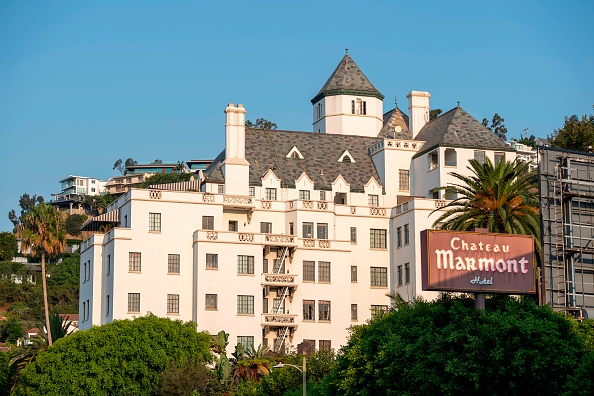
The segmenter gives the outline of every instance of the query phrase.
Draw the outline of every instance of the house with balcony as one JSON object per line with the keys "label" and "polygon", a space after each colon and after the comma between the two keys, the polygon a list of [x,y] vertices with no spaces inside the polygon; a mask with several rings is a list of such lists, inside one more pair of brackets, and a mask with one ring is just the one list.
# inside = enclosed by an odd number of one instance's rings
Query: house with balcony
{"label": "house with balcony", "polygon": [[468,160],[514,160],[517,153],[458,105],[430,122],[429,92],[411,91],[408,95],[408,115],[398,107],[383,113],[383,96],[347,53],[311,102],[313,107],[313,132],[245,128],[246,107],[229,103],[225,110],[225,147],[204,172],[199,191],[174,191],[162,189],[129,189],[103,213],[85,226],[103,225],[103,231],[95,233],[81,245],[81,270],[79,324],[81,329],[150,313],[160,316],[195,321],[198,329],[215,334],[222,329],[230,333],[229,344],[266,345],[278,352],[305,342],[316,349],[338,348],[346,342],[350,325],[362,324],[391,305],[387,293],[398,293],[407,301],[419,296],[432,299],[437,293],[422,291],[420,265],[420,231],[430,228],[449,198],[439,188],[454,180],[450,172],[468,174]]}
{"label": "house with balcony", "polygon": [[132,188],[137,187],[141,184],[148,178],[155,173],[132,173],[128,174],[114,177],[109,179],[105,186],[106,192],[112,195],[120,195],[126,192]]}
{"label": "house with balcony", "polygon": [[55,199],[49,203],[61,209],[68,209],[70,214],[77,213],[85,213],[82,209],[82,205],[85,196],[92,196],[104,194],[106,192],[105,188],[106,182],[100,179],[83,176],[77,176],[71,175],[59,181],[61,188],[60,193],[52,194]]}

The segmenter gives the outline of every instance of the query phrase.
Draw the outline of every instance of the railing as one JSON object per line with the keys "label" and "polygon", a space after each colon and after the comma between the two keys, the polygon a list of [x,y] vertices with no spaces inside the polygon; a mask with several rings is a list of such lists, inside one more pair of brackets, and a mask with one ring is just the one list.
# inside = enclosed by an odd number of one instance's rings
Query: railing
{"label": "railing", "polygon": [[318,247],[321,248],[330,248],[330,241],[328,240],[318,240]]}
{"label": "railing", "polygon": [[270,284],[270,286],[277,286],[296,285],[296,275],[290,274],[281,274],[276,273],[272,274],[263,274],[262,284]]}
{"label": "railing", "polygon": [[306,247],[315,247],[315,240],[313,239],[303,239],[303,246]]}
{"label": "railing", "polygon": [[435,203],[435,207],[438,208],[442,208],[446,206],[447,204],[447,202],[442,200],[436,200]]}
{"label": "railing", "polygon": [[384,208],[374,207],[370,207],[370,215],[375,216],[385,216],[386,214],[386,209]]}
{"label": "railing", "polygon": [[202,198],[203,202],[214,202],[214,195],[209,193],[204,193]]}
{"label": "railing", "polygon": [[248,196],[225,195],[224,195],[223,200],[224,203],[238,204],[242,204],[249,205],[253,204],[253,198]]}
{"label": "railing", "polygon": [[264,209],[270,209],[271,207],[271,201],[267,201],[263,200],[261,202],[261,208]]}
{"label": "railing", "polygon": [[263,321],[265,325],[274,326],[275,324],[283,327],[287,326],[292,327],[296,327],[295,320],[296,315],[282,314],[263,314],[264,318]]}
{"label": "railing", "polygon": [[277,234],[266,234],[265,237],[265,242],[280,243],[294,243],[294,239],[295,237],[291,235]]}
{"label": "railing", "polygon": [[238,240],[241,242],[253,242],[254,238],[254,234],[252,233],[239,233],[238,236]]}
{"label": "railing", "polygon": [[[326,249],[331,247],[331,243],[330,240],[323,239],[319,239],[318,242],[317,247]],[[303,247],[312,247],[310,248],[316,247],[316,239],[303,239]]]}
{"label": "railing", "polygon": [[207,240],[218,240],[218,232],[216,231],[207,231]]}

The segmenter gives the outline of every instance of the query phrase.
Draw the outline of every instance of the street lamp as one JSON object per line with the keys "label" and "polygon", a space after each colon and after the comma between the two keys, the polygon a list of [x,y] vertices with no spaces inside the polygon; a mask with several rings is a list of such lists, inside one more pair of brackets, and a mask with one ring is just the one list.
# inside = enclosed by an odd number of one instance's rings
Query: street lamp
{"label": "street lamp", "polygon": [[273,368],[282,368],[286,366],[292,367],[298,369],[302,374],[302,378],[303,384],[302,389],[303,387],[303,396],[306,396],[306,359],[304,355],[303,358],[303,364],[302,369],[298,366],[291,364],[286,364],[280,363],[277,365],[273,366]]}

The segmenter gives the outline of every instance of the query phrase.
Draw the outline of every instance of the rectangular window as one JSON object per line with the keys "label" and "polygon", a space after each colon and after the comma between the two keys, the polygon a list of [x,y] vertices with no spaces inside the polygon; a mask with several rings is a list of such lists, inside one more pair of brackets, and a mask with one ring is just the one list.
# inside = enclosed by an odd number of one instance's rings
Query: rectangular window
{"label": "rectangular window", "polygon": [[170,314],[178,314],[179,312],[179,294],[168,294],[167,297],[167,313]]}
{"label": "rectangular window", "polygon": [[410,241],[410,235],[409,224],[405,224],[404,227],[404,246],[409,245]]}
{"label": "rectangular window", "polygon": [[331,280],[330,262],[320,261],[318,263],[318,282],[330,282]]}
{"label": "rectangular window", "polygon": [[397,268],[397,286],[402,286],[403,284],[403,272],[402,265],[399,265]]}
{"label": "rectangular window", "polygon": [[254,256],[240,255],[238,255],[237,273],[241,274],[254,274]]}
{"label": "rectangular window", "polygon": [[263,273],[268,273],[268,259],[263,259]]}
{"label": "rectangular window", "polygon": [[87,264],[85,261],[84,266],[84,279],[83,283],[86,283],[87,279]]}
{"label": "rectangular window", "polygon": [[310,198],[310,191],[308,190],[299,190],[299,199],[304,200],[309,200]]}
{"label": "rectangular window", "polygon": [[386,247],[386,238],[387,230],[385,229],[370,229],[370,248],[378,248],[385,249]]}
{"label": "rectangular window", "polygon": [[358,273],[357,266],[351,266],[351,282],[357,282],[358,278]]}
{"label": "rectangular window", "polygon": [[315,321],[315,301],[313,300],[303,300],[303,320]]}
{"label": "rectangular window", "polygon": [[206,255],[206,268],[209,269],[218,269],[218,254],[214,254],[208,253]]}
{"label": "rectangular window", "polygon": [[303,261],[303,280],[306,281],[315,281],[315,262],[313,261]]}
{"label": "rectangular window", "polygon": [[111,255],[107,255],[107,268],[106,275],[110,275],[111,267]]}
{"label": "rectangular window", "polygon": [[397,248],[401,248],[402,246],[402,227],[398,227],[397,230]]}
{"label": "rectangular window", "polygon": [[494,155],[495,165],[496,165],[501,161],[505,161],[505,153],[503,152],[495,152]]}
{"label": "rectangular window", "polygon": [[357,304],[351,304],[351,320],[356,321],[358,320],[358,308]]}
{"label": "rectangular window", "polygon": [[219,194],[223,194],[224,190],[224,186],[223,184],[219,184],[218,187],[218,192]]}
{"label": "rectangular window", "polygon": [[351,114],[355,114],[355,102],[353,99],[351,102]]}
{"label": "rectangular window", "polygon": [[326,191],[320,191],[320,198],[319,196],[320,201],[325,201],[326,199]]}
{"label": "rectangular window", "polygon": [[229,221],[229,231],[236,232],[238,231],[238,222],[236,221]]}
{"label": "rectangular window", "polygon": [[319,350],[322,351],[326,351],[330,352],[331,350],[331,340],[319,340]]}
{"label": "rectangular window", "polygon": [[130,312],[139,313],[140,311],[140,293],[128,293],[128,310],[129,314]]}
{"label": "rectangular window", "polygon": [[168,273],[173,274],[179,274],[180,272],[180,255],[178,254],[168,254]]}
{"label": "rectangular window", "polygon": [[483,150],[475,150],[474,153],[474,158],[480,165],[484,164],[485,160],[485,151]]}
{"label": "rectangular window", "polygon": [[207,230],[214,230],[214,216],[202,216],[202,229]]}
{"label": "rectangular window", "polygon": [[378,207],[379,205],[379,199],[378,195],[369,194],[368,197],[368,206],[373,207]]}
{"label": "rectangular window", "polygon": [[318,309],[319,307],[318,316],[319,314],[318,319],[321,321],[330,321],[331,319],[331,303],[330,301],[320,300],[318,303]]}
{"label": "rectangular window", "polygon": [[438,157],[437,153],[430,153],[429,156],[429,170],[432,170],[437,168],[438,166]]}
{"label": "rectangular window", "polygon": [[106,302],[106,316],[109,315],[110,311],[110,295],[107,295]]}
{"label": "rectangular window", "polygon": [[371,308],[371,315],[372,319],[376,317],[381,314],[388,312],[388,306],[386,305],[372,305]]}
{"label": "rectangular window", "polygon": [[276,188],[266,188],[265,191],[265,199],[268,200],[276,200]]}
{"label": "rectangular window", "polygon": [[305,344],[309,344],[310,350],[312,353],[315,352],[315,344],[316,344],[315,340],[311,339],[304,339],[303,342]]}
{"label": "rectangular window", "polygon": [[270,222],[261,222],[260,225],[260,232],[263,233],[272,233],[272,223]]}
{"label": "rectangular window", "polygon": [[320,239],[328,239],[328,224],[326,223],[317,223],[317,238]]}
{"label": "rectangular window", "polygon": [[161,231],[161,213],[149,213],[149,231]]}
{"label": "rectangular window", "polygon": [[404,278],[405,284],[409,284],[410,282],[410,263],[405,263],[404,266]]}
{"label": "rectangular window", "polygon": [[218,307],[218,295],[216,294],[206,294],[205,297],[205,309],[210,310],[216,310]]}
{"label": "rectangular window", "polygon": [[289,235],[294,235],[294,224],[295,223],[291,222],[289,224]]}
{"label": "rectangular window", "polygon": [[264,297],[262,303],[263,301],[263,307],[262,311],[264,311],[261,313],[268,313],[268,298]]}
{"label": "rectangular window", "polygon": [[273,303],[273,313],[278,314],[276,313],[285,314],[285,300],[280,298],[281,297],[276,297],[278,298],[274,298]]}
{"label": "rectangular window", "polygon": [[253,351],[254,349],[254,337],[252,336],[238,336],[237,341],[237,343],[242,345],[245,351]]}
{"label": "rectangular window", "polygon": [[304,222],[303,225],[303,238],[314,238],[313,231],[313,223],[311,222]]}
{"label": "rectangular window", "polygon": [[253,196],[251,197],[255,196],[255,187],[251,186],[249,188],[249,196]]}
{"label": "rectangular window", "polygon": [[357,228],[355,227],[350,227],[350,239],[351,243],[356,243],[357,241]]}
{"label": "rectangular window", "polygon": [[385,267],[370,267],[370,272],[371,286],[374,287],[387,287],[387,268]]}
{"label": "rectangular window", "polygon": [[254,314],[254,296],[250,295],[238,295],[237,298],[237,313],[240,314]]}
{"label": "rectangular window", "polygon": [[402,191],[409,191],[409,170],[401,169],[399,171],[399,189]]}
{"label": "rectangular window", "polygon": [[273,273],[285,273],[285,261],[284,259],[281,263],[281,258],[275,258],[273,261]]}
{"label": "rectangular window", "polygon": [[140,272],[141,270],[141,253],[137,252],[130,252],[129,255],[129,271],[134,272]]}

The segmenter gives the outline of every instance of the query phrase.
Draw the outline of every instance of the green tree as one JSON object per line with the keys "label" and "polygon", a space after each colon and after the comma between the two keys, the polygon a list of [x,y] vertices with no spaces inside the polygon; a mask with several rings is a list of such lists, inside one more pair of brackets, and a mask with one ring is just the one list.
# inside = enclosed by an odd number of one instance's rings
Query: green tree
{"label": "green tree", "polygon": [[[46,328],[50,329],[49,310],[47,292],[46,269],[46,255],[53,258],[65,250],[66,240],[66,235],[64,230],[62,218],[55,208],[42,202],[38,205],[33,207],[29,212],[24,215],[21,223],[18,229],[18,234],[22,241],[23,249],[30,249],[33,255],[41,254],[42,284],[43,288],[44,308],[46,323]],[[48,338],[48,345],[52,345],[51,333]]]}
{"label": "green tree", "polygon": [[497,296],[486,299],[486,310],[475,310],[472,296],[455,296],[444,294],[433,302],[418,300],[390,312],[364,325],[351,328],[348,344],[341,349],[335,370],[326,380],[334,395],[508,395],[512,394],[533,395],[557,395],[562,393],[569,379],[587,355],[585,345],[573,329],[571,321],[547,306],[538,306],[528,298],[518,299],[507,296]]}
{"label": "green tree", "polygon": [[540,230],[539,203],[535,188],[537,177],[536,173],[527,171],[529,164],[525,162],[500,161],[494,166],[488,157],[483,164],[471,159],[469,168],[474,175],[466,176],[454,172],[448,173],[462,182],[445,187],[446,196],[457,196],[444,207],[445,211],[434,223],[434,228],[440,223],[442,229],[463,231],[478,228],[485,228],[494,233],[524,234],[534,236],[537,252],[540,248]]}
{"label": "green tree", "polygon": [[534,149],[536,149],[536,138],[534,135],[530,135],[530,137],[524,137],[517,140],[520,143],[533,148]]}
{"label": "green tree", "polygon": [[123,174],[125,169],[123,165],[122,159],[119,159],[114,163],[113,170],[117,170],[116,169],[122,174]]}
{"label": "green tree", "polygon": [[552,135],[548,136],[548,139],[552,147],[556,147],[570,150],[583,151],[591,151],[594,146],[594,114],[589,115],[583,115],[580,119],[576,114],[565,118],[565,122],[562,128],[554,131]]}
{"label": "green tree", "polygon": [[183,396],[192,395],[192,392],[198,392],[199,395],[204,396],[208,394],[214,394],[214,389],[217,385],[212,383],[215,378],[212,371],[206,367],[205,363],[194,359],[190,359],[180,363],[172,362],[166,370],[160,374],[160,388],[156,394],[162,396]]}
{"label": "green tree", "polygon": [[430,121],[438,117],[443,111],[442,109],[438,108],[436,109],[431,109],[430,112]]}
{"label": "green tree", "polygon": [[246,127],[258,129],[272,130],[276,130],[278,125],[266,119],[262,118],[258,118],[255,122],[249,121],[251,120],[246,120],[245,125]]}
{"label": "green tree", "polygon": [[44,202],[44,197],[35,195],[31,196],[26,193],[20,197],[19,202],[19,206],[21,209],[20,216],[17,216],[15,210],[11,210],[8,215],[9,219],[13,224],[16,230],[17,227],[22,221],[23,216],[31,210],[32,208],[41,203]]}
{"label": "green tree", "polygon": [[195,323],[189,322],[173,321],[167,318],[159,318],[153,315],[149,315],[131,320],[117,320],[108,324],[82,331],[76,332],[60,340],[46,351],[42,351],[34,362],[28,365],[22,372],[15,395],[47,394],[92,395],[151,395],[159,389],[160,374],[168,368],[172,362],[182,362],[191,358],[206,362],[210,360],[209,343],[209,334],[197,332]]}
{"label": "green tree", "polygon": [[125,167],[128,168],[129,166],[133,166],[138,164],[139,163],[131,158],[128,158],[125,162]]}
{"label": "green tree", "polygon": [[13,316],[9,316],[6,320],[1,323],[1,330],[0,334],[3,336],[0,338],[6,339],[6,342],[16,344],[17,339],[21,338],[24,334],[23,323],[18,319]]}
{"label": "green tree", "polygon": [[68,234],[73,236],[77,236],[81,234],[80,228],[84,223],[87,219],[87,216],[83,214],[73,214],[67,216],[65,223],[65,229]]}
{"label": "green tree", "polygon": [[7,232],[0,232],[0,261],[11,261],[15,256],[18,250],[18,246],[16,238],[14,234]]}
{"label": "green tree", "polygon": [[10,352],[0,352],[0,396],[7,396],[10,394],[10,390],[12,386],[14,371],[9,365],[10,357]]}
{"label": "green tree", "polygon": [[158,173],[153,175],[148,178],[141,184],[140,183],[140,188],[147,188],[151,185],[158,184],[163,184],[179,182],[184,181],[188,181],[194,175],[190,173]]}
{"label": "green tree", "polygon": [[251,380],[257,382],[269,374],[272,367],[271,361],[265,356],[269,349],[268,347],[264,347],[260,345],[257,349],[249,348],[243,353],[238,354],[233,376],[235,381],[238,382],[241,380]]}
{"label": "green tree", "polygon": [[491,126],[488,125],[489,121],[484,117],[482,121],[483,126],[488,128],[497,136],[502,140],[506,142],[507,129],[504,124],[504,118],[500,117],[496,112],[493,117],[491,122]]}

